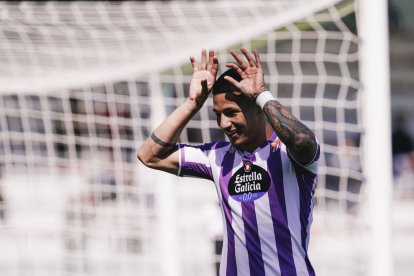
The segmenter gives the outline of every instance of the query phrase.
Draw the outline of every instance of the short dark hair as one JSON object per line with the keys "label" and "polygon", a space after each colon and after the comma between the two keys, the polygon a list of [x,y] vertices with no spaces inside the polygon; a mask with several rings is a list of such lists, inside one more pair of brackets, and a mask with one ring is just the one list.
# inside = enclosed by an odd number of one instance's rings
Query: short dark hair
{"label": "short dark hair", "polygon": [[237,71],[233,69],[230,69],[226,71],[216,80],[212,92],[213,95],[224,93],[239,91],[240,90],[231,83],[224,79],[225,76],[229,76],[236,80],[240,82],[242,80],[241,76],[237,73]]}

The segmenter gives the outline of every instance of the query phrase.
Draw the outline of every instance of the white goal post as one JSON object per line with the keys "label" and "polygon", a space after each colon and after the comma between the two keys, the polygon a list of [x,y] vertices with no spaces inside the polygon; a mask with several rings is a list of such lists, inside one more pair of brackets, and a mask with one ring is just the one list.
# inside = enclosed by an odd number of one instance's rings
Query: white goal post
{"label": "white goal post", "polygon": [[[188,275],[215,276],[220,244],[221,218],[213,185],[203,181],[183,179],[150,170],[138,163],[135,152],[157,124],[186,98],[191,77],[190,55],[199,56],[201,48],[215,48],[223,73],[226,62],[232,61],[228,51],[242,47],[259,50],[270,92],[314,131],[322,147],[310,249],[310,258],[318,275],[384,275],[392,275],[390,240],[390,187],[389,95],[385,1],[323,0],[224,0],[219,1],[90,1],[0,2],[0,164],[0,275],[127,275],[184,276]],[[197,144],[225,138],[217,126],[210,99],[183,131],[179,141]],[[49,249],[39,253],[41,243]],[[376,154],[378,147],[382,148],[380,159]]]}
{"label": "white goal post", "polygon": [[381,275],[386,276],[393,275],[392,234],[392,221],[391,216],[393,192],[392,187],[393,182],[391,148],[391,112],[389,58],[388,19],[388,2],[384,0],[376,1],[361,0],[359,7],[359,30],[361,38],[360,49],[360,71],[364,94],[363,109],[365,130],[364,135],[364,168],[367,185],[367,210],[369,221],[368,225],[370,233],[369,275]]}

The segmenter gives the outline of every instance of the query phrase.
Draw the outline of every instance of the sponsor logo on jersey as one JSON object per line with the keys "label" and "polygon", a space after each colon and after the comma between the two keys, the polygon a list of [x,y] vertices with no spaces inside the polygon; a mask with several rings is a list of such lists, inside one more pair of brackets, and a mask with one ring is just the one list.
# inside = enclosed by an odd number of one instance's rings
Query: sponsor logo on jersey
{"label": "sponsor logo on jersey", "polygon": [[248,202],[256,200],[263,196],[268,190],[270,186],[270,178],[268,173],[264,169],[259,166],[252,164],[247,160],[242,167],[230,178],[228,187],[229,195],[237,201],[242,202]]}

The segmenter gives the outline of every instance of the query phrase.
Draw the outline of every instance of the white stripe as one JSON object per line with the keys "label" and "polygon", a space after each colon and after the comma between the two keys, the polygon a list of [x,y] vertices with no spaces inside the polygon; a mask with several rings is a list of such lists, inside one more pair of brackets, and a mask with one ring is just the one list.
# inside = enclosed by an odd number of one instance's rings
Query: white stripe
{"label": "white stripe", "polygon": [[[311,207],[310,205],[311,211],[308,218],[307,231],[306,248],[307,251],[308,249],[308,248],[310,237],[310,228],[313,221],[313,213],[312,211],[314,207],[314,202],[315,201],[311,200]],[[315,179],[312,190],[316,189],[315,188],[316,183],[316,179]]]}
{"label": "white stripe", "polygon": [[212,169],[213,179],[215,184],[218,195],[218,198],[220,202],[221,205],[222,203],[222,193],[221,193],[219,180],[221,171],[220,172],[222,161],[223,163],[224,156],[228,149],[229,149],[230,145],[216,150],[212,149],[208,155],[210,165],[211,163]]}
{"label": "white stripe", "polygon": [[[313,216],[314,202],[315,201],[311,200],[310,210],[311,210],[308,218],[308,222],[306,227],[307,231],[306,248],[307,251],[308,249],[308,248],[310,237],[310,228],[313,221]],[[316,187],[317,179],[318,178],[315,178],[312,184],[312,191],[314,191]]]}
{"label": "white stripe", "polygon": [[[237,271],[237,276],[250,276],[249,259],[247,250],[245,237],[244,222],[242,216],[242,208],[241,203],[235,200],[229,196],[228,202],[231,209],[232,219],[232,226],[234,230],[235,234],[235,252]],[[232,171],[232,175],[242,166],[242,162],[240,154],[238,152],[235,154],[235,158]]]}
{"label": "white stripe", "polygon": [[255,208],[258,227],[258,232],[260,239],[262,255],[263,261],[264,261],[265,275],[279,275],[281,274],[277,249],[276,246],[275,234],[271,214],[268,193],[261,198],[255,201]]}
{"label": "white stripe", "polygon": [[210,162],[212,165],[212,172],[214,181],[220,204],[222,214],[223,226],[223,244],[221,257],[220,264],[220,275],[224,276],[226,275],[227,267],[228,243],[228,238],[227,227],[224,209],[222,206],[223,204],[222,199],[222,195],[219,182],[220,176],[220,170],[223,159],[226,152],[229,148],[229,146],[228,146],[215,150],[211,150],[208,155]]}
{"label": "white stripe", "polygon": [[[225,276],[226,274],[227,268],[227,264],[228,244],[228,235],[227,230],[225,217],[224,210],[225,209],[221,208],[223,221],[223,242],[222,253],[220,263],[220,271],[219,275],[221,276]],[[221,205],[221,200],[220,203]]]}
{"label": "white stripe", "polygon": [[244,223],[242,217],[242,210],[241,203],[229,197],[229,204],[232,210],[232,214],[233,218],[232,224],[235,234],[235,249],[237,272],[237,276],[250,276],[249,259],[246,244],[244,228]]}
{"label": "white stripe", "polygon": [[181,161],[182,159],[181,155],[184,154],[181,152],[185,150],[179,145],[179,152],[178,150],[179,155],[178,153],[179,158],[179,162],[178,165],[179,163],[178,169],[177,176],[180,176],[181,172],[181,163],[182,165]]}
{"label": "white stripe", "polygon": [[204,165],[208,167],[210,167],[210,163],[205,154],[200,148],[189,147],[185,147],[185,162],[199,163]]}
{"label": "white stripe", "polygon": [[308,275],[308,272],[305,260],[305,253],[301,245],[301,234],[300,211],[300,196],[298,184],[295,173],[294,168],[286,152],[286,146],[282,144],[281,151],[281,155],[283,171],[283,181],[285,200],[286,210],[287,212],[288,226],[291,232],[291,236],[293,257],[296,269],[297,275]]}

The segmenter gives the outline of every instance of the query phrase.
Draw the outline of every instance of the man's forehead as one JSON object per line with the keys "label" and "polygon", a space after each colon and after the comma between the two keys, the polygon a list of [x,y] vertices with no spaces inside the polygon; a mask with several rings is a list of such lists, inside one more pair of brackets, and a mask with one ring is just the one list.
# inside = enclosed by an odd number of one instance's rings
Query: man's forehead
{"label": "man's forehead", "polygon": [[249,104],[247,98],[238,92],[227,92],[225,93],[220,93],[213,95],[213,101],[215,106],[219,104],[235,104],[241,107],[244,106],[248,106]]}
{"label": "man's forehead", "polygon": [[238,99],[237,98],[235,94],[231,93],[219,93],[221,94],[217,94],[213,95],[213,101],[215,106],[220,104],[235,104],[239,105],[240,100]]}

